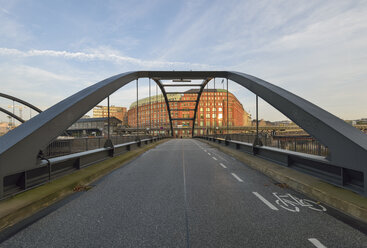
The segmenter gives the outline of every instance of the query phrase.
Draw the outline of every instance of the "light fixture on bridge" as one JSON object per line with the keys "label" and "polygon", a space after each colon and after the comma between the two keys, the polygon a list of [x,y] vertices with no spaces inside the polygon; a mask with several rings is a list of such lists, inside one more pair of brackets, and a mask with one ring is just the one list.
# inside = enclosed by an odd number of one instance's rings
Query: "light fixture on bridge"
{"label": "light fixture on bridge", "polygon": [[190,82],[192,81],[188,79],[184,79],[180,78],[182,79],[173,79],[172,82]]}

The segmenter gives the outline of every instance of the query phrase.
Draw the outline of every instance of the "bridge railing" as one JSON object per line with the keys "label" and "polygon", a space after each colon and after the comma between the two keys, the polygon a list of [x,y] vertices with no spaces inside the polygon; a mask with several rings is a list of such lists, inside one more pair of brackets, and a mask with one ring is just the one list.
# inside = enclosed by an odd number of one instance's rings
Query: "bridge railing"
{"label": "bridge railing", "polygon": [[[44,151],[44,157],[49,158],[60,156],[81,152],[92,150],[104,147],[105,142],[107,141],[107,137],[99,136],[101,137],[89,137],[66,139],[57,139],[52,142],[48,145]],[[135,135],[130,135],[128,136],[111,136],[110,138],[113,144],[116,145],[136,141],[137,138],[142,139],[149,139],[154,136],[144,135],[137,136]]]}
{"label": "bridge railing", "polygon": [[[164,136],[157,136],[155,137],[144,138],[140,137],[140,140],[136,140],[114,145],[112,148],[103,148],[103,142],[101,148],[68,154],[51,158],[43,158],[39,167],[4,177],[4,193],[3,198],[5,198],[43,184],[61,176],[75,172],[75,171],[117,155],[121,155],[137,148],[168,137]],[[84,139],[78,139],[79,141]],[[94,139],[95,141],[99,139]]]}
{"label": "bridge railing", "polygon": [[[273,135],[266,133],[264,134],[260,134],[259,138],[264,146],[273,147],[286,150],[298,152],[326,157],[328,154],[328,148],[320,143],[315,139],[308,135],[295,135],[297,136],[289,135]],[[256,138],[256,134],[219,134],[213,135],[208,137],[214,137],[249,143],[253,144]]]}
{"label": "bridge railing", "polygon": [[358,193],[365,194],[364,175],[363,171],[359,171],[343,167],[332,163],[323,156],[309,154],[287,150],[275,147],[265,146],[254,146],[252,142],[234,140],[230,138],[239,137],[235,135],[233,136],[222,137],[206,136],[197,136],[196,138],[204,139],[213,142],[238,150],[242,152],[256,156],[299,171],[319,178],[335,185],[343,187]]}

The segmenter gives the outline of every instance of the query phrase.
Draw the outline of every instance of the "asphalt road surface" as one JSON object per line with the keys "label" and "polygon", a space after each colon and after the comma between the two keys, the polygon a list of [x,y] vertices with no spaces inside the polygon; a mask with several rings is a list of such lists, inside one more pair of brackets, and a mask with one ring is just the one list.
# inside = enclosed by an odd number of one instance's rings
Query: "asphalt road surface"
{"label": "asphalt road surface", "polygon": [[329,214],[330,209],[310,200],[306,197],[287,188],[229,156],[199,141],[190,139],[174,139],[148,151],[127,165],[113,172],[97,182],[91,190],[82,193],[76,198],[15,234],[0,245],[2,247],[222,247],[367,247],[367,239],[366,235]]}

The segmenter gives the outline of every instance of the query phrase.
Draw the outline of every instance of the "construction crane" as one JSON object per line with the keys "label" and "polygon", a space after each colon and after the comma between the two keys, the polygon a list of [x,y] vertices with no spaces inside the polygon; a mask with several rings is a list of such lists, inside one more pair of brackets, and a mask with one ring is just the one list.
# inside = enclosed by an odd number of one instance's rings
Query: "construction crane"
{"label": "construction crane", "polygon": [[[8,105],[8,108],[12,109],[13,114],[15,114],[15,108],[18,108],[19,114],[19,116],[22,120],[22,114],[23,106],[19,105],[14,105],[14,104],[12,105]],[[10,118],[9,119],[9,123],[11,123],[11,119],[12,119],[12,126],[15,126],[15,122],[14,118]]]}

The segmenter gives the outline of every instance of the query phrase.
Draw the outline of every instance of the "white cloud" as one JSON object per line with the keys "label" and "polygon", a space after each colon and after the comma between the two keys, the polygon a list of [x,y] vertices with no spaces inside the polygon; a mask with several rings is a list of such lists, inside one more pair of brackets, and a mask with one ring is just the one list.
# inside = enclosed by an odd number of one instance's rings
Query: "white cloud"
{"label": "white cloud", "polygon": [[102,47],[95,49],[88,49],[92,52],[71,52],[67,51],[45,50],[40,50],[32,49],[34,50],[23,51],[16,49],[6,48],[2,47],[4,48],[0,48],[0,56],[32,57],[53,57],[69,59],[73,59],[83,61],[89,61],[94,60],[107,61],[120,64],[122,63],[126,63],[140,66],[150,68],[176,67],[178,68],[182,67],[187,68],[206,68],[210,66],[202,64],[197,63],[175,62],[155,60],[145,60],[121,55],[118,51],[111,49],[107,47]]}
{"label": "white cloud", "polygon": [[[166,30],[148,30],[145,26],[154,27],[154,23],[139,23],[143,18],[154,10],[154,1],[145,2],[137,6],[135,2],[115,3],[106,7],[113,12],[101,22],[108,31],[102,34],[108,39],[102,39],[89,32],[85,32],[67,44],[59,43],[51,49],[34,49],[30,46],[18,46],[8,42],[0,42],[0,59],[18,68],[11,77],[6,73],[7,67],[0,68],[2,82],[18,82],[27,85],[35,79],[43,78],[44,92],[48,87],[46,82],[57,81],[72,92],[76,91],[93,82],[124,71],[141,69],[180,70],[237,70],[257,76],[297,94],[339,116],[346,118],[356,118],[367,116],[366,108],[360,107],[366,105],[367,79],[367,2],[354,0],[348,1],[339,0],[331,1],[298,1],[296,5],[292,0],[267,1],[261,0],[237,1],[192,1],[184,2],[173,20],[165,20],[170,24]],[[28,34],[24,28],[27,24],[17,23],[14,19],[4,18],[10,33],[5,39],[26,40]],[[87,29],[98,24],[100,20],[71,16],[77,25]],[[253,108],[253,101],[247,101],[248,96],[241,88],[231,87],[238,93],[246,108]],[[266,119],[277,119],[279,115],[264,105],[262,114]],[[134,93],[132,88],[127,94],[117,93],[116,102],[123,98],[132,101]],[[155,36],[142,34],[146,31],[159,33],[159,42],[149,39]],[[112,39],[119,43],[114,47],[107,45]],[[118,14],[127,9],[133,9],[125,15]],[[5,28],[0,26],[0,33],[7,35]],[[43,46],[41,39],[38,47],[50,47],[49,43]],[[119,32],[119,36],[111,35],[111,32]],[[139,57],[135,54],[145,53]],[[150,56],[155,53],[156,59]],[[64,92],[59,95],[68,96]],[[115,49],[120,46],[123,50]]]}

